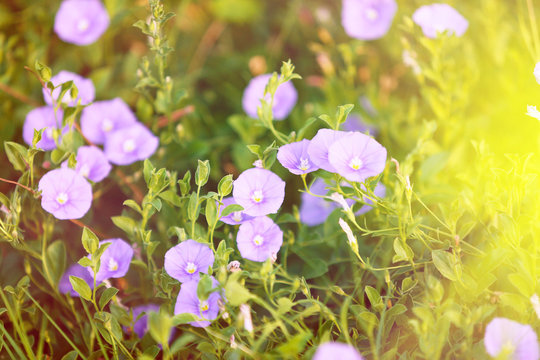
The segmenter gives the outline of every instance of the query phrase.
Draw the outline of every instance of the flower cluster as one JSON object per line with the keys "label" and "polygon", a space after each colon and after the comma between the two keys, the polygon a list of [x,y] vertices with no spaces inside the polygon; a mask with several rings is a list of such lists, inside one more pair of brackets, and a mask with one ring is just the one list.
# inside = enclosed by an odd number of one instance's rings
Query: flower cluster
{"label": "flower cluster", "polygon": [[[92,195],[90,185],[84,186],[85,178],[96,183],[106,178],[111,170],[111,164],[126,165],[150,157],[156,150],[160,141],[145,126],[138,122],[135,116],[127,104],[119,98],[111,100],[94,102],[95,89],[91,80],[67,71],[62,71],[50,79],[55,88],[51,93],[48,89],[43,89],[44,100],[49,105],[31,110],[27,115],[23,129],[23,138],[27,144],[32,145],[35,130],[43,130],[41,140],[35,145],[47,151],[55,149],[65,133],[71,131],[67,125],[62,127],[63,110],[55,106],[59,100],[67,106],[88,105],[82,110],[81,121],[82,133],[93,146],[82,146],[77,150],[75,175],[68,171],[60,172],[56,170],[50,171],[49,180],[41,181],[39,189],[43,191],[42,205],[44,209],[59,219],[76,219],[82,217],[90,207]],[[70,90],[60,99],[60,85],[72,80],[78,91],[75,97]],[[72,182],[59,181],[64,174],[68,175]],[[77,193],[79,187],[84,187],[85,192]],[[104,151],[94,145],[104,145]],[[67,170],[67,162],[61,165]]]}
{"label": "flower cluster", "polygon": [[[347,132],[328,129],[320,129],[312,140],[304,140],[282,146],[278,151],[277,160],[292,173],[304,176],[308,173],[320,168],[330,172],[337,173],[351,182],[362,182],[371,177],[379,175],[385,168],[387,153],[385,148],[369,135],[358,131]],[[300,210],[301,221],[310,226],[322,224],[337,205],[328,202],[323,198],[326,193],[326,187],[324,181],[317,179],[312,186],[311,194],[305,192],[302,196],[302,204]],[[355,214],[359,215],[370,210],[371,200],[365,197],[361,201],[366,204]],[[374,191],[376,196],[383,197],[386,191],[382,184],[378,184]],[[351,206],[354,200],[350,198],[345,205]]]}
{"label": "flower cluster", "polygon": [[241,223],[237,236],[237,246],[242,257],[251,261],[263,262],[269,259],[275,259],[283,241],[283,233],[273,220],[266,216],[277,212],[282,205],[285,195],[285,182],[270,170],[259,168],[252,168],[243,172],[233,183],[233,197],[235,202],[244,208],[243,214],[254,217]]}
{"label": "flower cluster", "polygon": [[[218,291],[212,292],[207,299],[200,299],[197,292],[198,285],[201,278],[200,273],[207,274],[209,269],[213,266],[214,260],[214,256],[213,252],[207,245],[188,239],[168,250],[165,256],[164,268],[168,275],[182,283],[177,299],[174,312],[175,314],[190,313],[202,319],[189,323],[193,326],[198,327],[206,327],[216,318],[219,312],[218,300],[222,298]],[[210,276],[214,289],[218,288],[217,280]]]}
{"label": "flower cluster", "polygon": [[[388,32],[397,11],[397,4],[395,0],[343,0],[342,13],[342,24],[347,34],[354,38],[362,40],[373,40],[381,38]],[[468,21],[457,11],[448,4],[442,4],[436,3],[434,4],[422,6],[416,10],[412,17],[413,21],[421,27],[425,36],[431,38],[436,38],[438,34],[447,31],[450,35],[462,36],[466,31],[468,27]]]}
{"label": "flower cluster", "polygon": [[[99,244],[100,246],[104,244],[109,244],[101,256],[100,261],[100,266],[95,275],[92,269],[83,267],[77,263],[70,266],[63,275],[59,283],[59,292],[66,294],[73,296],[79,296],[73,289],[68,276],[75,276],[80,278],[86,282],[92,289],[94,285],[94,277],[96,285],[111,278],[120,278],[126,275],[129,269],[134,252],[132,247],[125,241],[119,238],[102,240]],[[87,257],[91,258],[91,254]]]}

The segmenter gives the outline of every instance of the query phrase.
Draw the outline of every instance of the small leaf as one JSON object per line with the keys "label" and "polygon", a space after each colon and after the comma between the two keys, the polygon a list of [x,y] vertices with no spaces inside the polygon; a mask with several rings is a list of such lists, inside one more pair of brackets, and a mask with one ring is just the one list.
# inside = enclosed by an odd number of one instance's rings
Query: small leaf
{"label": "small leaf", "polygon": [[461,273],[461,264],[457,262],[452,254],[443,250],[433,250],[432,253],[433,262],[435,266],[443,276],[453,281],[457,281]]}
{"label": "small leaf", "polygon": [[89,228],[85,227],[83,229],[82,238],[82,242],[83,246],[87,252],[87,253],[92,254],[98,249],[99,245],[99,239]]}
{"label": "small leaf", "polygon": [[117,294],[119,290],[113,287],[112,287],[105,289],[101,295],[99,302],[99,306],[102,311],[104,307],[105,307],[112,298]]}
{"label": "small leaf", "polygon": [[216,202],[214,199],[210,198],[211,199],[207,199],[206,204],[205,211],[205,215],[208,225],[212,226],[216,223],[217,219],[217,211]]}
{"label": "small leaf", "polygon": [[75,291],[83,298],[88,301],[90,301],[92,296],[92,292],[89,286],[86,282],[86,281],[78,277],[74,276],[69,276],[69,279],[72,286]]}
{"label": "small leaf", "polygon": [[218,192],[221,197],[224,197],[230,194],[232,190],[233,186],[233,182],[232,175],[230,174],[225,176],[220,180],[220,181],[218,185]]}
{"label": "small leaf", "polygon": [[26,170],[26,163],[25,161],[27,153],[27,149],[23,146],[17,143],[8,141],[4,143],[4,146],[8,159],[15,169],[22,172]]}
{"label": "small leaf", "polygon": [[204,161],[198,160],[198,166],[196,170],[195,176],[195,180],[196,184],[200,187],[204,186],[207,183],[210,172],[210,167],[208,159]]}
{"label": "small leaf", "polygon": [[221,217],[225,217],[231,214],[232,213],[244,210],[244,208],[240,205],[236,204],[232,204],[230,205],[229,205],[224,209],[221,212],[220,218]]}

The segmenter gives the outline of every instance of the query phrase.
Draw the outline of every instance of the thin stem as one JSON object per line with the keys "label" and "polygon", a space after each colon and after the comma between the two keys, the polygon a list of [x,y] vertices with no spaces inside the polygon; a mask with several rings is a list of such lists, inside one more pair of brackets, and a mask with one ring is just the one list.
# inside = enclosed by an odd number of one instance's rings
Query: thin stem
{"label": "thin stem", "polygon": [[0,181],[13,184],[21,187],[29,191],[33,194],[37,193],[32,189],[31,188],[21,184],[15,181],[10,180],[6,179],[0,177]]}

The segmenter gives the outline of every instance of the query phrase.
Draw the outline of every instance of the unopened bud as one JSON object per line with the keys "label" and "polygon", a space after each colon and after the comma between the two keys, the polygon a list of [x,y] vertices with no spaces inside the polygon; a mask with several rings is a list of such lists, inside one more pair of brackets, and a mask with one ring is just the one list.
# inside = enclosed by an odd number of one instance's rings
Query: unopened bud
{"label": "unopened bud", "polygon": [[227,266],[227,270],[231,272],[234,272],[241,271],[240,264],[241,266],[240,262],[235,260],[236,261],[231,261]]}

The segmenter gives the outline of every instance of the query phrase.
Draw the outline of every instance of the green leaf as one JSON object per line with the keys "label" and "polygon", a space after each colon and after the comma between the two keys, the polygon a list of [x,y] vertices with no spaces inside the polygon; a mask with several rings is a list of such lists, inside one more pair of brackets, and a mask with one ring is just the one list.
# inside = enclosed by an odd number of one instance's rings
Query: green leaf
{"label": "green leaf", "polygon": [[336,129],[346,120],[349,114],[354,107],[355,106],[351,104],[348,104],[339,106],[338,107],[336,114]]}
{"label": "green leaf", "polygon": [[131,199],[127,199],[129,200],[125,200],[123,204],[125,206],[127,206],[136,211],[140,214],[142,213],[142,209],[141,209],[140,205],[133,200]]}
{"label": "green leaf", "polygon": [[160,344],[167,344],[169,340],[170,333],[172,326],[172,319],[167,314],[154,312],[150,312],[148,315],[148,321],[149,331],[154,340]]}
{"label": "green leaf", "polygon": [[60,149],[56,148],[51,153],[51,161],[56,164],[58,164],[67,158],[69,154],[64,151]]}
{"label": "green leaf", "polygon": [[176,192],[171,190],[167,190],[159,194],[159,197],[177,207],[181,207],[182,205],[182,198],[176,194]]}
{"label": "green leaf", "polygon": [[43,260],[43,266],[44,272],[49,280],[52,286],[56,287],[58,283],[64,272],[66,264],[66,251],[65,247],[64,242],[57,240],[52,243],[48,246],[46,251],[46,255]]}
{"label": "green leaf", "polygon": [[233,177],[230,173],[221,179],[218,185],[218,192],[221,197],[224,197],[230,194],[232,190],[233,186]]}
{"label": "green leaf", "polygon": [[85,256],[86,257],[82,257],[78,262],[78,264],[84,267],[87,267],[92,266],[92,262],[89,258]]}
{"label": "green leaf", "polygon": [[260,158],[262,158],[262,154],[260,149],[260,145],[256,144],[249,144],[251,145],[246,145],[249,151],[255,155]]}
{"label": "green leaf", "polygon": [[528,298],[530,298],[535,291],[535,282],[529,277],[521,273],[514,273],[507,276],[509,280],[516,289],[518,289],[521,294]]}
{"label": "green leaf", "polygon": [[82,238],[82,242],[84,249],[88,252],[86,253],[93,254],[98,249],[99,245],[99,239],[89,228],[85,227],[83,229]]}
{"label": "green leaf", "polygon": [[49,82],[52,76],[52,72],[50,68],[39,61],[37,59],[34,64],[35,69],[38,73],[41,79],[45,82]]}
{"label": "green leaf", "polygon": [[89,286],[86,282],[86,281],[78,277],[74,276],[69,276],[69,279],[72,286],[75,291],[84,299],[88,301],[90,301],[92,297],[92,292]]}
{"label": "green leaf", "polygon": [[384,308],[384,304],[380,295],[377,290],[370,286],[366,286],[365,288],[365,292],[370,302],[373,309],[379,312],[383,310]]}
{"label": "green leaf", "polygon": [[151,160],[145,159],[143,165],[143,173],[146,184],[149,185],[151,176],[155,168],[150,161]]}
{"label": "green leaf", "polygon": [[128,217],[124,216],[116,216],[111,218],[111,219],[116,226],[121,229],[128,234],[131,235],[135,232],[133,231],[138,228],[138,224],[132,219]]}
{"label": "green leaf", "polygon": [[218,213],[215,200],[211,198],[210,198],[206,200],[205,215],[208,224],[209,226],[213,226],[216,222]]}
{"label": "green leaf", "polygon": [[172,326],[176,326],[189,323],[192,322],[200,320],[197,316],[191,313],[180,313],[182,314],[175,315],[172,319]]}
{"label": "green leaf", "polygon": [[196,170],[195,176],[195,180],[196,184],[200,187],[204,186],[207,182],[209,177],[210,171],[210,167],[208,159],[204,161],[198,160],[198,166]]}
{"label": "green leaf", "polygon": [[212,278],[205,274],[203,275],[202,275],[199,281],[197,288],[197,295],[200,300],[204,300],[208,299],[208,297],[213,291],[213,287]]}
{"label": "green leaf", "polygon": [[189,200],[188,207],[188,217],[191,221],[195,221],[198,217],[199,211],[199,205],[196,193],[192,193]]}
{"label": "green leaf", "polygon": [[231,214],[232,213],[244,210],[244,208],[240,205],[236,204],[232,204],[230,205],[229,205],[224,209],[221,212],[220,218],[221,217],[225,217]]}
{"label": "green leaf", "polygon": [[4,146],[8,159],[15,169],[16,170],[23,172],[26,170],[26,163],[27,149],[23,146],[14,142],[8,141],[4,143]]}
{"label": "green leaf", "polygon": [[445,277],[453,281],[457,281],[461,274],[461,264],[456,261],[454,256],[450,253],[443,250],[433,250],[432,253],[433,262],[438,271]]}
{"label": "green leaf", "polygon": [[238,306],[250,300],[253,296],[248,290],[237,281],[235,279],[233,276],[230,276],[225,287],[225,296],[231,306]]}
{"label": "green leaf", "polygon": [[305,331],[295,335],[291,338],[285,343],[277,347],[278,352],[282,354],[285,358],[296,358],[304,349],[307,343],[312,337],[312,332]]}
{"label": "green leaf", "polygon": [[104,290],[99,300],[99,308],[102,310],[108,303],[118,292],[119,290],[113,287],[111,287]]}
{"label": "green leaf", "polygon": [[76,360],[78,356],[78,352],[75,350],[73,350],[69,352],[62,357],[61,360]]}

